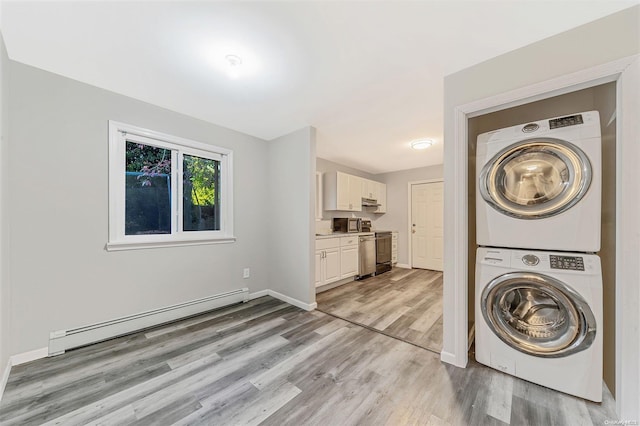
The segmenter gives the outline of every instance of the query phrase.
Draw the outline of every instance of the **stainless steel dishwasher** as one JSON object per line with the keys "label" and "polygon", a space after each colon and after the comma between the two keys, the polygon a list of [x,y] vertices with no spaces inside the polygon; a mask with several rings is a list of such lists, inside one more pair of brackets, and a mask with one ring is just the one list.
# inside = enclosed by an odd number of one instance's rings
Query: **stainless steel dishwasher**
{"label": "stainless steel dishwasher", "polygon": [[373,274],[376,270],[376,241],[374,235],[364,235],[359,237],[359,278]]}

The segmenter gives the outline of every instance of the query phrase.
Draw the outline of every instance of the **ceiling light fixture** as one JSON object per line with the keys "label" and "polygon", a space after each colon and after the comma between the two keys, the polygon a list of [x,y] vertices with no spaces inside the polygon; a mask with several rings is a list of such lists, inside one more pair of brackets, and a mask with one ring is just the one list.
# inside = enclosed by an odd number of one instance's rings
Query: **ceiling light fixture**
{"label": "ceiling light fixture", "polygon": [[228,76],[233,79],[237,78],[239,75],[239,69],[242,64],[242,60],[239,56],[231,54],[224,56],[228,63],[228,67],[227,72]]}
{"label": "ceiling light fixture", "polygon": [[421,139],[423,140],[418,140],[411,143],[411,147],[414,149],[419,150],[426,149],[433,145],[433,140],[429,139]]}

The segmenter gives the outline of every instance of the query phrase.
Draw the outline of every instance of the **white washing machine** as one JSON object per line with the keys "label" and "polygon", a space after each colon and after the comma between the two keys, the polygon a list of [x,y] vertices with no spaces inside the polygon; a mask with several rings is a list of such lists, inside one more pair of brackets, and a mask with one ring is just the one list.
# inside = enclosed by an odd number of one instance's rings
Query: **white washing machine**
{"label": "white washing machine", "polygon": [[481,134],[477,140],[476,167],[477,182],[476,205],[476,219],[477,245],[484,246],[592,252],[600,251],[601,177],[601,134],[599,114],[596,110],[538,121]]}
{"label": "white washing machine", "polygon": [[598,256],[581,253],[530,251],[480,247],[477,252],[475,306],[475,341],[476,361],[517,377],[563,392],[597,402],[602,401],[602,372],[603,354],[602,331],[602,284],[600,260]]}

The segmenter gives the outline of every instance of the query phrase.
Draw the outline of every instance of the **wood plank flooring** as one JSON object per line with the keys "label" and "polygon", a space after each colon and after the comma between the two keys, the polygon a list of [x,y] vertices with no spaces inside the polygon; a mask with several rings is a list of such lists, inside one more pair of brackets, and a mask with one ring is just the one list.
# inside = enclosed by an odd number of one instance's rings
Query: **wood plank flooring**
{"label": "wood plank flooring", "polygon": [[318,310],[373,329],[438,353],[442,351],[442,317],[443,313],[442,302],[442,272],[427,270],[394,268],[390,272],[344,285],[317,294]]}
{"label": "wood plank flooring", "polygon": [[275,425],[577,425],[604,424],[604,420],[614,420],[614,402],[607,392],[603,404],[594,404],[517,379],[473,362],[464,370],[442,363],[434,353],[317,311],[307,312],[265,296],[248,303],[217,310],[206,315],[71,351],[61,356],[39,360],[13,368],[0,407],[0,425]]}

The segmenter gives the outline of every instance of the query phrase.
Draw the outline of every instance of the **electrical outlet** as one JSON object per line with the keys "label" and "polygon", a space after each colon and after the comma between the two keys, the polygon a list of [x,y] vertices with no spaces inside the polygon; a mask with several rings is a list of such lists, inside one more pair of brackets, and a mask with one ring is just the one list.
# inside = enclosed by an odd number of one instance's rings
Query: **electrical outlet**
{"label": "electrical outlet", "polygon": [[250,268],[244,268],[243,273],[243,278],[246,279],[250,277]]}

